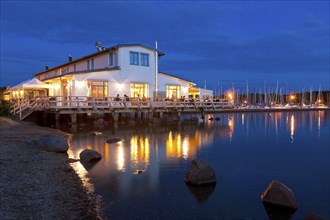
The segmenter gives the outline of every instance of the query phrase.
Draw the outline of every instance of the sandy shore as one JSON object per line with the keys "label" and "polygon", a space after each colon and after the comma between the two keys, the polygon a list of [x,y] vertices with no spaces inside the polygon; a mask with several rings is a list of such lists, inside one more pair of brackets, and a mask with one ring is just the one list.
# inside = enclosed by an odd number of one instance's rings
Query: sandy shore
{"label": "sandy shore", "polygon": [[82,181],[71,166],[67,154],[50,152],[45,151],[31,146],[32,140],[41,135],[50,134],[68,137],[67,134],[55,129],[37,126],[32,123],[16,121],[8,118],[0,117],[0,215],[0,219],[100,219],[97,210],[97,203],[83,186]]}

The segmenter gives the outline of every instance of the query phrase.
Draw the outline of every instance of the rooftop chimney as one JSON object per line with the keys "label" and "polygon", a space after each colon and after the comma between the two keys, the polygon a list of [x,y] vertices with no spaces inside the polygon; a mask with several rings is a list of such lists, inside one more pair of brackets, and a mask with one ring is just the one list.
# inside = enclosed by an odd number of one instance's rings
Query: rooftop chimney
{"label": "rooftop chimney", "polygon": [[71,62],[72,62],[72,57],[71,53],[68,57],[68,61]]}
{"label": "rooftop chimney", "polygon": [[47,64],[45,67],[45,70],[49,70],[49,66]]}

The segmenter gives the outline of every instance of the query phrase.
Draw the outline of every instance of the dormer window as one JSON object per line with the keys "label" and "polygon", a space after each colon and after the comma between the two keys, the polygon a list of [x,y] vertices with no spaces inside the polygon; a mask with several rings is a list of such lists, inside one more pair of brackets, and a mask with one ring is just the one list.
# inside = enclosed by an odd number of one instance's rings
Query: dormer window
{"label": "dormer window", "polygon": [[135,52],[130,52],[130,64],[133,65],[139,65],[139,53]]}

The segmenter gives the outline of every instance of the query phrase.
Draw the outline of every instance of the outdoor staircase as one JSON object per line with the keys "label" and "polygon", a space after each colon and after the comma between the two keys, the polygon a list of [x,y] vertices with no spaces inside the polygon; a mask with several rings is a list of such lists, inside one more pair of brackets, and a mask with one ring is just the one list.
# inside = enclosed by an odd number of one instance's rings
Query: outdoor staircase
{"label": "outdoor staircase", "polygon": [[19,120],[23,120],[33,113],[35,111],[44,109],[46,105],[46,103],[44,99],[36,98],[31,98],[33,99],[25,98],[27,99],[22,99],[15,102],[11,105],[10,109],[10,113],[14,116],[18,118]]}

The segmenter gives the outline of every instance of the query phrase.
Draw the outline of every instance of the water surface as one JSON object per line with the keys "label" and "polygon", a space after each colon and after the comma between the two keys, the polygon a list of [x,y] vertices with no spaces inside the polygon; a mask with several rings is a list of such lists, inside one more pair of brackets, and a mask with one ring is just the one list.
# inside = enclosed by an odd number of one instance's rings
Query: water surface
{"label": "water surface", "polygon": [[[110,126],[100,127],[95,125],[84,127],[73,135],[71,156],[78,158],[81,150],[87,148],[94,149],[103,155],[103,159],[93,167],[83,167],[79,162],[76,167],[86,184],[98,194],[102,196],[104,213],[109,219],[268,219],[267,213],[259,197],[271,181],[275,179],[289,186],[294,192],[299,203],[298,209],[291,219],[301,219],[308,214],[313,213],[329,217],[330,198],[329,141],[330,111],[309,111],[307,112],[238,113],[207,115],[203,123],[180,124],[143,124]],[[204,160],[214,168],[218,180],[215,187],[194,188],[186,185],[183,179],[185,173],[191,162],[195,158]],[[119,137],[125,141],[108,145],[105,140],[112,137]],[[90,131],[100,131],[104,134],[98,136],[91,136]],[[221,117],[219,121],[207,119]],[[187,119],[193,115],[186,115]]]}

